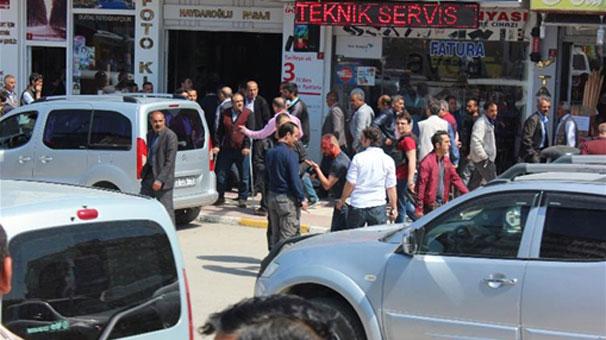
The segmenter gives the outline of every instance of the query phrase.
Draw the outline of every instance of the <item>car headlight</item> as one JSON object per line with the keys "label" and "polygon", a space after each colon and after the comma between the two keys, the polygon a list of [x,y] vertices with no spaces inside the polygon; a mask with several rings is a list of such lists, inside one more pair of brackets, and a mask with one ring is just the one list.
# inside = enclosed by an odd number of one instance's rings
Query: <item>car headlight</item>
{"label": "car headlight", "polygon": [[272,276],[279,267],[280,266],[279,264],[275,262],[271,262],[265,269],[261,275],[261,277],[266,278],[268,278]]}

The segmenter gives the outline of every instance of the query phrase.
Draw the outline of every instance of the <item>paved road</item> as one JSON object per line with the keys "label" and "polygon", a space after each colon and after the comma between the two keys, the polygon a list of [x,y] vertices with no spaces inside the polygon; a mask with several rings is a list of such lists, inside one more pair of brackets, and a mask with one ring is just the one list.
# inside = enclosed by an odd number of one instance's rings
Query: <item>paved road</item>
{"label": "paved road", "polygon": [[255,279],[261,259],[267,254],[265,235],[265,229],[261,229],[221,224],[195,223],[188,228],[180,229],[178,233],[188,276],[193,307],[194,325],[196,329],[204,323],[208,315],[244,298],[253,296]]}

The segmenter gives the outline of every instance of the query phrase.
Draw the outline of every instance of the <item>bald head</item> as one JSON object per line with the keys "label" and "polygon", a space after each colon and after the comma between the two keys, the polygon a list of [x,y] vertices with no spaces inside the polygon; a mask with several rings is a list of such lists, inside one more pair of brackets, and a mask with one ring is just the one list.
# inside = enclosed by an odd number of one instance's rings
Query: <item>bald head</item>
{"label": "bald head", "polygon": [[233,95],[232,89],[229,87],[225,86],[220,89],[218,93],[218,96],[221,101],[231,98]]}
{"label": "bald head", "polygon": [[272,103],[272,107],[274,111],[274,113],[277,113],[285,110],[286,108],[286,103],[283,97],[277,97],[273,99]]}
{"label": "bald head", "polygon": [[606,122],[599,124],[598,128],[598,132],[600,137],[606,137]]}

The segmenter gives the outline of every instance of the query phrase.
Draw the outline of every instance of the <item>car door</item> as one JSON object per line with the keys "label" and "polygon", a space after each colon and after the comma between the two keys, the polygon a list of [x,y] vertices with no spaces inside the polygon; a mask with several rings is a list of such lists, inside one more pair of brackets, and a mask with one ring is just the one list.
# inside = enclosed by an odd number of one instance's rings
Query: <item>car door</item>
{"label": "car door", "polygon": [[524,339],[606,339],[606,197],[602,195],[548,192],[543,202],[545,202],[540,215],[544,217],[544,222],[537,232],[532,253],[535,260],[529,261],[522,298],[522,322]]}
{"label": "car door", "polygon": [[525,255],[528,250],[529,232],[525,232],[535,218],[537,208],[532,208],[538,196],[537,192],[521,192],[497,193],[473,198],[450,209],[414,232],[418,242],[418,249],[412,257],[404,254],[395,254],[390,257],[386,269],[382,310],[386,339],[430,339],[441,338],[514,339],[519,338],[520,318],[519,307],[526,263],[520,257]]}
{"label": "car door", "polygon": [[12,115],[0,121],[0,177],[10,179],[27,179],[31,178],[33,174],[34,164],[35,142],[32,140],[36,130],[35,130],[38,114],[36,111],[28,111]]}
{"label": "car door", "polygon": [[64,104],[58,109],[51,109],[47,115],[42,138],[37,138],[34,172],[34,178],[47,181],[82,184],[82,177],[86,174],[87,162],[87,152],[92,110],[91,105],[73,104]]}

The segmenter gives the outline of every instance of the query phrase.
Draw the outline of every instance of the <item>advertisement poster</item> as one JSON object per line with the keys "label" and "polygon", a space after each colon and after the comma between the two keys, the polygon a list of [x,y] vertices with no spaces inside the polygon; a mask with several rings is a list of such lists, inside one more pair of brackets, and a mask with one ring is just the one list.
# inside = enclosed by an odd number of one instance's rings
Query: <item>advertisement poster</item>
{"label": "advertisement poster", "polygon": [[67,0],[27,0],[27,26],[26,39],[32,41],[65,41],[66,37],[66,20],[67,10],[66,6]]}
{"label": "advertisement poster", "polygon": [[360,66],[358,67],[357,68],[357,85],[360,86],[375,86],[375,83],[376,67]]}
{"label": "advertisement poster", "polygon": [[135,9],[135,0],[73,0],[73,8],[87,8],[110,9]]}
{"label": "advertisement poster", "polygon": [[10,0],[0,0],[0,9],[10,9]]}
{"label": "advertisement poster", "polygon": [[[10,0],[0,0],[0,84],[2,83],[3,79],[7,74],[18,75],[18,69],[19,63],[15,61],[19,60],[19,49],[17,44],[17,40],[19,29],[19,12],[16,0],[12,2],[13,7]],[[18,84],[17,92],[21,91],[23,87]]]}

